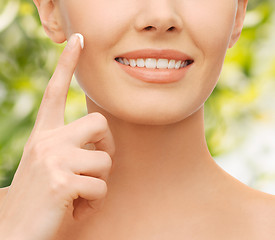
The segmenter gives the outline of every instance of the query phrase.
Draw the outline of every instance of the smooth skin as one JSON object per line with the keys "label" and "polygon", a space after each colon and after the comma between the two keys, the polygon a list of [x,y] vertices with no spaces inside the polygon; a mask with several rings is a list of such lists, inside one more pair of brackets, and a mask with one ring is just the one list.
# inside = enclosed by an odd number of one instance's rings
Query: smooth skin
{"label": "smooth skin", "polygon": [[[25,146],[23,155],[17,171],[4,199],[2,199],[0,217],[5,220],[0,222],[0,233],[1,239],[19,239],[48,240],[54,237],[67,210],[74,203],[74,208],[71,214],[76,219],[81,219],[87,211],[92,212],[99,208],[107,191],[106,181],[112,166],[111,157],[115,152],[113,139],[106,120],[100,113],[92,113],[64,127],[64,113],[67,94],[72,76],[81,51],[79,39],[76,35],[73,35],[61,56],[59,63],[54,74],[49,82],[42,101],[34,128],[28,141]],[[90,151],[84,147],[88,143],[94,143],[97,151]]]}
{"label": "smooth skin", "polygon": [[[137,0],[133,1],[81,0],[35,0],[43,27],[53,42],[62,43],[77,31],[85,36],[85,48],[81,51],[79,42],[65,48],[55,72],[45,92],[34,129],[26,145],[21,162],[11,186],[2,190],[0,218],[6,220],[0,222],[0,239],[85,240],[98,239],[129,240],[152,239],[233,240],[271,240],[275,234],[275,196],[249,188],[225,172],[215,163],[208,150],[204,134],[203,105],[217,83],[227,49],[235,44],[241,32],[247,1],[243,0]],[[125,52],[149,47],[174,49],[185,52],[194,58],[195,63],[184,79],[175,85],[148,85],[120,72],[113,58]],[[78,81],[86,95],[88,115],[64,127],[64,111],[67,91],[74,71]],[[85,149],[86,143],[94,143],[97,151]]]}

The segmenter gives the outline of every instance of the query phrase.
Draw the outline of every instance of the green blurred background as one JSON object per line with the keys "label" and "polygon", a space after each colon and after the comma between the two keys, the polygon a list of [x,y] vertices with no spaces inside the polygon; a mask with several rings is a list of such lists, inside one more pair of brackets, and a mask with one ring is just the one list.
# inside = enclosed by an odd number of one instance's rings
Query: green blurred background
{"label": "green blurred background", "polygon": [[[244,28],[241,38],[235,47],[229,50],[220,81],[206,104],[206,135],[209,148],[217,163],[232,175],[252,187],[275,195],[275,76],[275,0],[250,0]],[[59,56],[66,44],[56,45],[46,35],[41,25],[35,6],[31,0],[0,0],[0,7],[0,188],[10,184],[21,157],[23,149],[33,127],[44,90],[55,68]],[[70,122],[86,114],[85,97],[74,78],[69,91],[65,117],[65,122]]]}

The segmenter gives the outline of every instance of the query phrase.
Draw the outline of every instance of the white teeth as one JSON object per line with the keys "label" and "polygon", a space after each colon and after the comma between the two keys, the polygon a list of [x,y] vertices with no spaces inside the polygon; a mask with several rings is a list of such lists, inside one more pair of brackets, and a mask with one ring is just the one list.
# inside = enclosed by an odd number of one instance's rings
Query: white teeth
{"label": "white teeth", "polygon": [[123,58],[124,64],[129,66],[130,65],[129,61],[125,58]]}
{"label": "white teeth", "polygon": [[137,66],[140,67],[144,67],[145,65],[144,59],[137,59]]}
{"label": "white teeth", "polygon": [[122,64],[124,64],[124,62],[121,57],[120,59],[119,57],[118,61]]}
{"label": "white teeth", "polygon": [[130,64],[131,67],[136,67],[136,65],[137,65],[135,60],[131,59],[129,60]]}
{"label": "white teeth", "polygon": [[188,66],[188,61],[184,61],[181,65],[181,68],[185,68],[184,67]]}
{"label": "white teeth", "polygon": [[175,66],[175,69],[179,69],[181,65],[181,61],[178,61]]}
{"label": "white teeth", "polygon": [[176,62],[175,60],[170,60],[169,62],[168,69],[172,69],[175,68]]}
{"label": "white teeth", "polygon": [[146,68],[155,69],[157,66],[157,60],[152,58],[148,58],[147,60],[146,58],[145,64]]}
{"label": "white teeth", "polygon": [[168,59],[159,59],[157,63],[157,68],[160,69],[167,69],[168,67]]}
{"label": "white teeth", "polygon": [[189,65],[189,61],[171,60],[166,59],[162,59],[148,58],[144,60],[145,59],[129,59],[129,60],[125,58],[117,58],[116,60],[120,63],[128,66],[135,67],[153,69],[178,69],[183,68]]}

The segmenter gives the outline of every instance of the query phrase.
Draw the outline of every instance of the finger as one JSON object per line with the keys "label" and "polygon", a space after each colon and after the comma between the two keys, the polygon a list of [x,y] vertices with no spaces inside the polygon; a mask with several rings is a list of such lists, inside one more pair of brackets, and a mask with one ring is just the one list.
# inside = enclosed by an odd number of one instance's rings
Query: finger
{"label": "finger", "polygon": [[79,176],[83,179],[79,179],[78,190],[79,199],[77,199],[76,204],[74,202],[74,207],[75,207],[73,215],[77,219],[82,215],[89,215],[90,213],[94,213],[101,209],[103,207],[107,193],[107,185],[105,181],[101,180],[97,180],[97,178],[92,178],[81,176]]}
{"label": "finger", "polygon": [[79,175],[75,175],[75,177],[73,183],[75,185],[75,189],[78,196],[87,200],[90,201],[101,199],[105,197],[107,193],[107,185],[105,181],[98,178],[91,177]]}
{"label": "finger", "polygon": [[[82,175],[75,177],[73,181],[78,198],[74,200],[73,205],[74,203],[74,208],[73,215],[75,219],[79,219],[81,215],[87,216],[90,212],[96,212],[102,205],[107,193],[107,186],[106,182],[100,179],[91,177],[81,176]],[[75,196],[75,193],[71,194]]]}
{"label": "finger", "polygon": [[59,126],[64,125],[64,114],[67,95],[71,80],[77,64],[81,51],[81,46],[80,39],[77,34],[73,34],[70,38],[67,45],[61,55],[58,64],[54,73],[48,84],[43,97],[36,121],[35,128],[42,129],[51,129]]}
{"label": "finger", "polygon": [[105,181],[107,181],[112,165],[112,160],[108,153],[107,153],[103,151],[89,151],[81,149],[78,149],[70,153],[70,157],[71,161],[65,163],[68,164],[71,171],[76,174],[81,175],[89,176],[99,178]]}
{"label": "finger", "polygon": [[101,150],[106,152],[112,157],[115,152],[115,145],[113,137],[106,118],[102,114],[95,112],[87,115],[81,118],[76,120],[65,127],[66,129],[64,137],[64,140],[72,139],[74,145],[83,148],[88,143],[94,143],[97,150]]}

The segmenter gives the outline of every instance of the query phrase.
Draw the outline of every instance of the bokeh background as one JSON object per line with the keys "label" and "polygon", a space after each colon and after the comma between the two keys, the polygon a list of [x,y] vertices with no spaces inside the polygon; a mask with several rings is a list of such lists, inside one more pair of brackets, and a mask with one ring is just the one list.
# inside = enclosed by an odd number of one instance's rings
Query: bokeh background
{"label": "bokeh background", "polygon": [[[217,163],[233,176],[251,187],[275,195],[275,76],[275,0],[250,0],[244,28],[241,38],[235,47],[229,50],[220,80],[212,95],[206,103],[206,135],[209,148]],[[31,132],[42,97],[48,81],[54,71],[59,56],[66,44],[56,45],[46,35],[41,25],[35,6],[31,0],[0,0],[0,7],[0,187],[9,186],[21,158],[24,146]],[[69,91],[65,117],[65,122],[68,123],[86,114],[85,99],[84,95],[74,79]]]}

